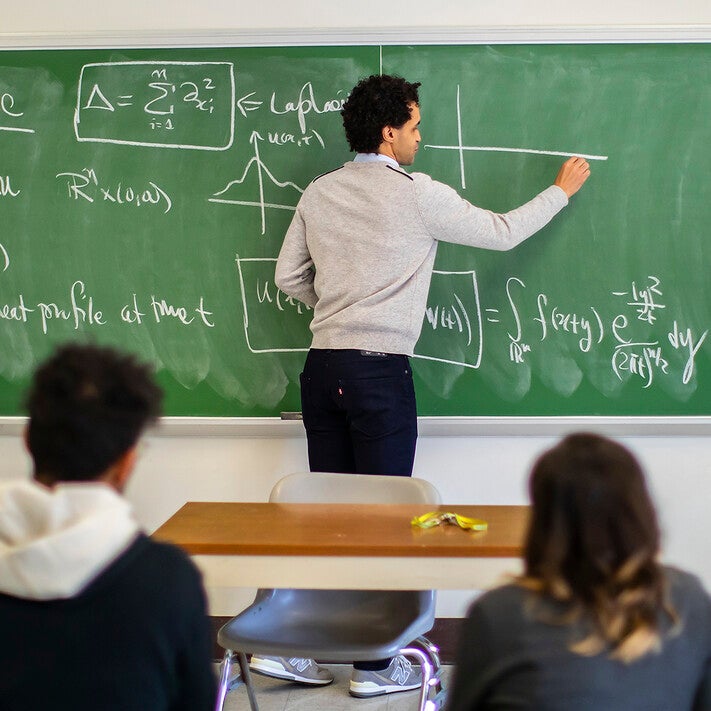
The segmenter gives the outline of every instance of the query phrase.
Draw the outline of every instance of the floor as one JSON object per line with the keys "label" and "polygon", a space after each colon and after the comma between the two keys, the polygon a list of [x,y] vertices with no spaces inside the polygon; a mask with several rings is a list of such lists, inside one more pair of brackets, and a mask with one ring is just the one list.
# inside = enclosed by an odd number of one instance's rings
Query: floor
{"label": "floor", "polygon": [[[348,695],[348,686],[351,670],[350,665],[325,665],[334,675],[335,681],[328,686],[316,688],[303,686],[253,674],[259,711],[416,711],[420,693],[416,690],[387,695],[371,699],[357,699]],[[250,707],[244,685],[228,693],[223,711],[249,711]],[[445,688],[451,672],[451,666],[443,666],[442,671],[442,678]]]}

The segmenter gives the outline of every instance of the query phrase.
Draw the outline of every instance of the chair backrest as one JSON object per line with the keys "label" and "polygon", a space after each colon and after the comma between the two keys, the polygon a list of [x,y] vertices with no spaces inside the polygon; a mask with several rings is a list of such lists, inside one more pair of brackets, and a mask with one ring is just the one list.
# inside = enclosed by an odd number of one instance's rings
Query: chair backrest
{"label": "chair backrest", "polygon": [[435,486],[423,479],[409,477],[378,475],[311,472],[289,474],[277,482],[270,493],[270,502],[293,503],[313,503],[412,504],[437,505],[441,503],[441,497]]}

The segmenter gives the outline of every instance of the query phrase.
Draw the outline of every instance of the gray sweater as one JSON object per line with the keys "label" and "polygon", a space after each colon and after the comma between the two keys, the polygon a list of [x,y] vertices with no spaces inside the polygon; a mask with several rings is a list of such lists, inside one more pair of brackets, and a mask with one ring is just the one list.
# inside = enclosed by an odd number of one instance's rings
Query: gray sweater
{"label": "gray sweater", "polygon": [[677,569],[665,568],[671,601],[680,619],[680,626],[673,628],[665,615],[660,620],[663,637],[661,651],[647,654],[628,664],[611,658],[607,652],[583,657],[567,649],[572,640],[579,639],[584,626],[552,623],[551,618],[560,619],[566,608],[512,584],[486,593],[471,608],[462,629],[454,674],[445,711],[508,711],[528,709],[535,711],[709,711],[711,707],[711,600],[696,577]]}
{"label": "gray sweater", "polygon": [[359,349],[411,355],[421,330],[438,241],[443,241],[497,250],[511,249],[542,228],[568,203],[564,190],[552,185],[523,206],[502,215],[478,208],[460,197],[455,190],[421,173],[408,174],[383,162],[351,162],[314,180],[305,190],[289,228],[277,262],[275,281],[280,290],[314,308],[312,347],[327,349]]}

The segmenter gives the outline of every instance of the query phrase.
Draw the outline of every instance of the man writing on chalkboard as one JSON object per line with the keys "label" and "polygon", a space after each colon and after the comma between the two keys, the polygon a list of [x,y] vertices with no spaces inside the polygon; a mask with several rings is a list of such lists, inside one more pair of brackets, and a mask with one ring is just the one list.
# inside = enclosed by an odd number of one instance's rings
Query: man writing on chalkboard
{"label": "man writing on chalkboard", "polygon": [[[417,436],[416,403],[409,360],[421,331],[438,242],[443,241],[496,250],[510,250],[546,225],[590,177],[589,164],[582,158],[572,157],[562,165],[554,184],[511,213],[497,214],[477,207],[460,197],[453,189],[421,173],[407,173],[400,167],[413,164],[420,141],[419,85],[393,76],[371,76],[357,84],[341,109],[348,144],[357,154],[354,161],[315,179],[305,190],[284,240],[276,268],[276,286],[314,309],[312,343],[301,378],[302,412],[307,435],[310,469],[316,471],[411,475]],[[352,695],[367,696],[415,688],[420,683],[414,670],[403,683],[392,682],[404,676],[394,660],[383,660],[387,670],[357,664],[351,683]],[[326,683],[323,678],[309,683]]]}

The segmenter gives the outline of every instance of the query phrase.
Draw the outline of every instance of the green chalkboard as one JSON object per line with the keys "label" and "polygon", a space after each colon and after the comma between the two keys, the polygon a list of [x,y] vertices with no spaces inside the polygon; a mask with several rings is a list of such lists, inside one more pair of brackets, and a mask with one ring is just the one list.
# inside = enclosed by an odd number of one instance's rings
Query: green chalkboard
{"label": "green chalkboard", "polygon": [[260,416],[298,409],[298,376],[309,341],[310,310],[274,289],[274,260],[300,194],[313,177],[349,160],[338,111],[350,88],[363,76],[382,71],[421,81],[422,145],[414,168],[454,187],[474,203],[500,212],[511,209],[550,184],[566,155],[587,155],[593,168],[590,181],[552,225],[512,252],[496,253],[440,244],[421,340],[413,363],[421,415],[711,415],[711,303],[706,282],[711,260],[711,194],[707,179],[711,153],[711,47],[703,44],[554,45],[18,50],[0,51],[0,415],[21,414],[21,394],[35,365],[58,343],[71,339],[118,345],[156,363],[171,415]]}

